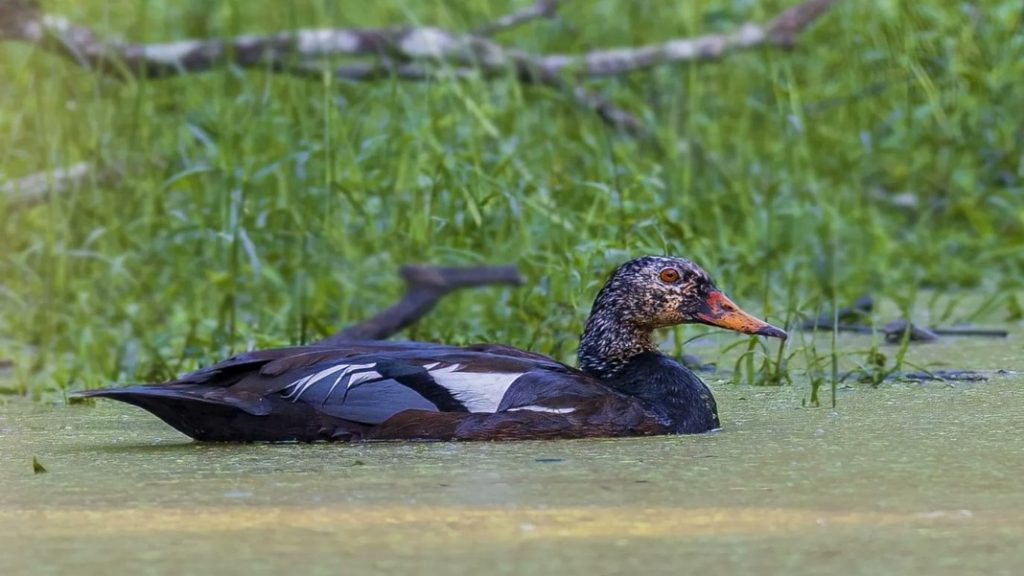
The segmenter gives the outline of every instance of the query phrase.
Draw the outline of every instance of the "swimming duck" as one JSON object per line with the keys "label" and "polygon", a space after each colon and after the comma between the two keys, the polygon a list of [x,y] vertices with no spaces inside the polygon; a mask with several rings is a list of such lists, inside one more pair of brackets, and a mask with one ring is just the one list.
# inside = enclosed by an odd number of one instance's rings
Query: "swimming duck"
{"label": "swimming duck", "polygon": [[786,333],[742,311],[717,288],[706,272],[691,261],[676,257],[644,256],[618,266],[596,297],[579,344],[577,369],[543,355],[498,344],[481,344],[463,347],[417,342],[369,341],[260,350],[244,353],[166,383],[84,391],[78,396],[110,398],[142,407],[193,439],[204,441],[504,440],[701,433],[720,427],[716,404],[709,388],[688,368],[658,351],[651,334],[654,329],[685,323],[703,323],[750,334],[786,338]]}

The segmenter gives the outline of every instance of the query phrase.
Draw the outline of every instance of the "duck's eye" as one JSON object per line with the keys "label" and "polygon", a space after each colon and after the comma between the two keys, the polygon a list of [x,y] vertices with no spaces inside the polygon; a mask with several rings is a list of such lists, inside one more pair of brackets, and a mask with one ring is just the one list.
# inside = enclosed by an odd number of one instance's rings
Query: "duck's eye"
{"label": "duck's eye", "polygon": [[661,271],[659,276],[661,280],[666,283],[673,283],[677,282],[680,278],[680,274],[677,269],[671,268],[666,268]]}

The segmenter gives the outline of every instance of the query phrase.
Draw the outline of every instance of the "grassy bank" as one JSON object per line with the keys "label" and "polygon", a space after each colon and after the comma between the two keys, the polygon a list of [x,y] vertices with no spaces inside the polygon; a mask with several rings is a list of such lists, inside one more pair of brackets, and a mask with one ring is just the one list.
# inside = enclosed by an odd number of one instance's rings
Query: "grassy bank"
{"label": "grassy bank", "polygon": [[[1024,40],[1020,2],[1008,0],[972,3],[843,2],[811,29],[795,51],[764,50],[734,55],[719,64],[670,67],[594,83],[618,103],[644,117],[656,134],[652,143],[619,136],[556,90],[523,87],[511,79],[359,84],[309,80],[234,70],[156,81],[116,83],[25,45],[0,44],[0,176],[12,178],[81,161],[128,166],[118,184],[99,181],[27,208],[0,198],[0,356],[15,358],[12,390],[42,395],[63,389],[162,378],[243,348],[310,341],[388,304],[403,290],[394,270],[404,262],[519,264],[531,283],[518,290],[478,290],[451,298],[407,336],[458,342],[491,339],[571,358],[592,295],[612,266],[638,253],[681,253],[705,265],[737,301],[779,323],[866,292],[891,297],[907,310],[927,305],[918,288],[970,288],[989,297],[990,310],[1010,310],[1024,264],[1024,84]],[[45,9],[137,41],[263,32],[302,26],[370,26],[416,21],[465,30],[509,9],[507,2],[373,2],[353,11],[333,2],[214,1],[80,3],[45,1]],[[503,42],[538,52],[575,52],[719,30],[775,14],[785,3],[600,0],[568,3],[559,20],[539,22],[501,36]],[[685,328],[677,336],[690,337],[704,329]]]}

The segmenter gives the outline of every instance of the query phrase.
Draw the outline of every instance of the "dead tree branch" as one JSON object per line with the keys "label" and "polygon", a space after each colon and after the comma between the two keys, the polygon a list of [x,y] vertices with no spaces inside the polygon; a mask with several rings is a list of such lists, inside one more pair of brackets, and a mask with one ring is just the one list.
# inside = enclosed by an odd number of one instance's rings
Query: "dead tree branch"
{"label": "dead tree branch", "polygon": [[396,304],[365,321],[342,330],[318,343],[325,345],[348,341],[385,339],[412,324],[430,312],[441,298],[458,289],[479,287],[489,285],[520,285],[524,281],[515,266],[472,267],[440,267],[428,265],[403,266],[401,272],[407,287],[405,294]]}
{"label": "dead tree branch", "polygon": [[598,50],[578,55],[546,55],[535,57],[533,64],[546,72],[556,74],[568,69],[583,75],[594,77],[619,75],[662,65],[699,61],[717,60],[732,52],[769,45],[784,47],[792,47],[800,33],[804,30],[838,0],[809,0],[787,10],[766,24],[747,22],[733,32],[678,39],[643,46]]}
{"label": "dead tree branch", "polygon": [[[733,52],[765,46],[792,47],[800,34],[838,0],[806,0],[765,23],[748,22],[732,32],[676,39],[641,46],[599,50],[578,54],[535,54],[501,45],[485,36],[555,12],[559,2],[541,0],[526,9],[505,16],[471,34],[451,32],[435,27],[343,28],[302,29],[266,35],[250,35],[224,39],[196,39],[146,44],[104,39],[90,28],[41,12],[35,0],[5,0],[0,5],[0,39],[29,42],[57,51],[80,65],[109,75],[159,77],[199,72],[226,64],[304,75],[329,71],[341,80],[366,81],[387,78],[422,80],[450,72],[456,76],[479,74],[489,78],[512,74],[525,83],[544,85],[569,92],[577,102],[598,114],[606,123],[631,132],[640,132],[642,124],[634,115],[578,84],[582,78],[621,75],[657,66],[719,59]],[[325,66],[324,59],[364,58],[372,61]]]}
{"label": "dead tree branch", "polygon": [[43,201],[50,193],[61,193],[81,185],[89,179],[96,176],[93,164],[82,162],[67,167],[44,172],[34,173],[16,180],[12,180],[0,185],[0,194],[7,196],[11,203],[20,205],[37,203]]}
{"label": "dead tree branch", "polygon": [[492,36],[497,33],[513,28],[530,21],[543,18],[553,18],[557,12],[561,0],[539,0],[533,4],[521,10],[501,16],[492,22],[478,28],[473,32],[478,36]]}

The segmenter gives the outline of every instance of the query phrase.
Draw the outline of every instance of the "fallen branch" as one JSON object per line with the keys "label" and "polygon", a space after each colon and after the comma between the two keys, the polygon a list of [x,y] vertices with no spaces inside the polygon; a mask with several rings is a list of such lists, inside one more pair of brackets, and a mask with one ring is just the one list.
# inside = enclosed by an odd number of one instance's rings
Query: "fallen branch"
{"label": "fallen branch", "polygon": [[[261,36],[249,35],[226,39],[194,39],[163,43],[142,44],[103,40],[90,29],[53,16],[32,18],[22,15],[15,24],[0,22],[0,38],[30,41],[58,48],[81,65],[116,74],[122,71],[153,77],[205,71],[227,62],[244,67],[281,65],[286,72],[289,58],[304,61],[331,56],[390,58],[398,62],[421,60],[477,69],[489,75],[508,73],[510,66],[521,74],[558,74],[566,70],[589,76],[619,75],[660,65],[721,58],[732,50],[752,48],[767,44],[791,47],[799,33],[837,0],[810,0],[787,11],[766,25],[747,23],[734,32],[708,35],[641,46],[599,50],[577,55],[534,55],[524,51],[504,47],[484,37],[455,33],[433,27],[407,27],[335,29],[304,29]],[[29,0],[13,0],[15,4],[33,5]]]}
{"label": "fallen branch", "polygon": [[43,201],[50,193],[61,193],[76,188],[95,175],[93,164],[82,162],[67,167],[44,172],[36,173],[0,185],[0,193],[9,197],[9,201],[14,204],[31,204]]}
{"label": "fallen branch", "polygon": [[932,371],[923,370],[913,371],[905,371],[895,370],[887,372],[880,380],[876,380],[871,373],[861,370],[857,370],[843,373],[840,377],[840,381],[844,382],[851,379],[876,385],[884,381],[951,382],[980,382],[989,380],[986,371],[951,369],[941,369]]}
{"label": "fallen branch", "polygon": [[539,0],[533,4],[521,10],[500,17],[490,23],[476,29],[473,33],[479,36],[491,36],[499,32],[513,28],[532,20],[543,18],[551,18],[555,16],[559,6],[560,0]]}
{"label": "fallen branch", "polygon": [[800,33],[825,12],[836,0],[809,0],[787,10],[766,24],[748,22],[742,25],[734,32],[699,36],[694,38],[672,39],[664,42],[636,47],[597,50],[579,55],[547,55],[534,58],[534,65],[549,73],[559,73],[569,68],[579,74],[595,77],[619,75],[662,65],[699,61],[717,60],[734,51],[770,45],[789,48],[794,45]]}
{"label": "fallen branch", "polygon": [[901,372],[896,372],[891,375],[891,379],[897,380],[934,381],[947,381],[974,382],[987,381],[989,377],[977,371],[970,370],[946,369],[947,370]]}
{"label": "fallen branch", "polygon": [[491,285],[518,285],[524,282],[515,266],[473,267],[458,268],[418,265],[402,267],[401,272],[408,288],[399,302],[370,319],[344,329],[329,337],[322,340],[317,344],[331,344],[348,341],[385,339],[412,324],[430,312],[441,298],[454,290]]}
{"label": "fallen branch", "polygon": [[838,329],[842,331],[844,327],[854,327],[856,332],[863,328],[870,332],[870,327],[862,326],[858,324],[870,317],[875,305],[873,296],[865,295],[856,300],[851,306],[838,308],[836,315],[834,319],[832,312],[824,312],[817,318],[806,321],[799,327],[804,330],[813,330],[817,329],[832,330],[834,325],[838,320]]}
{"label": "fallen branch", "polygon": [[936,341],[942,336],[981,337],[996,338],[1008,338],[1008,331],[999,329],[988,329],[959,327],[947,328],[929,328],[916,326],[904,319],[898,319],[885,324],[881,330],[885,333],[886,341],[890,343],[899,343],[908,331],[910,341]]}
{"label": "fallen branch", "polygon": [[838,0],[806,0],[764,24],[748,22],[732,32],[677,39],[642,46],[590,51],[582,54],[535,54],[501,45],[485,36],[555,12],[558,1],[542,0],[523,10],[505,16],[471,34],[456,33],[433,27],[410,27],[331,29],[303,29],[266,35],[249,35],[226,39],[198,39],[146,44],[103,39],[89,27],[74,24],[62,18],[43,14],[35,0],[5,0],[0,5],[0,40],[25,41],[55,50],[80,65],[109,75],[159,77],[199,72],[226,64],[308,75],[314,70],[323,75],[325,68],[314,61],[340,57],[372,58],[376,62],[340,65],[330,70],[340,79],[366,81],[387,77],[408,80],[424,80],[442,70],[458,75],[477,73],[489,78],[513,73],[523,82],[567,90],[577,102],[598,114],[606,123],[637,134],[642,124],[635,116],[576,83],[581,78],[620,75],[661,65],[720,59],[731,52],[765,46],[792,47],[801,32]]}
{"label": "fallen branch", "polygon": [[1008,331],[999,329],[985,329],[969,327],[960,327],[944,328],[916,326],[905,319],[899,319],[889,322],[878,328],[867,324],[874,308],[874,299],[869,295],[865,295],[855,301],[851,306],[839,308],[834,319],[830,312],[823,313],[819,317],[802,323],[799,329],[808,330],[820,330],[866,334],[883,333],[887,343],[901,343],[905,337],[914,342],[928,342],[937,340],[942,336],[980,337],[1001,338],[1008,337]]}

